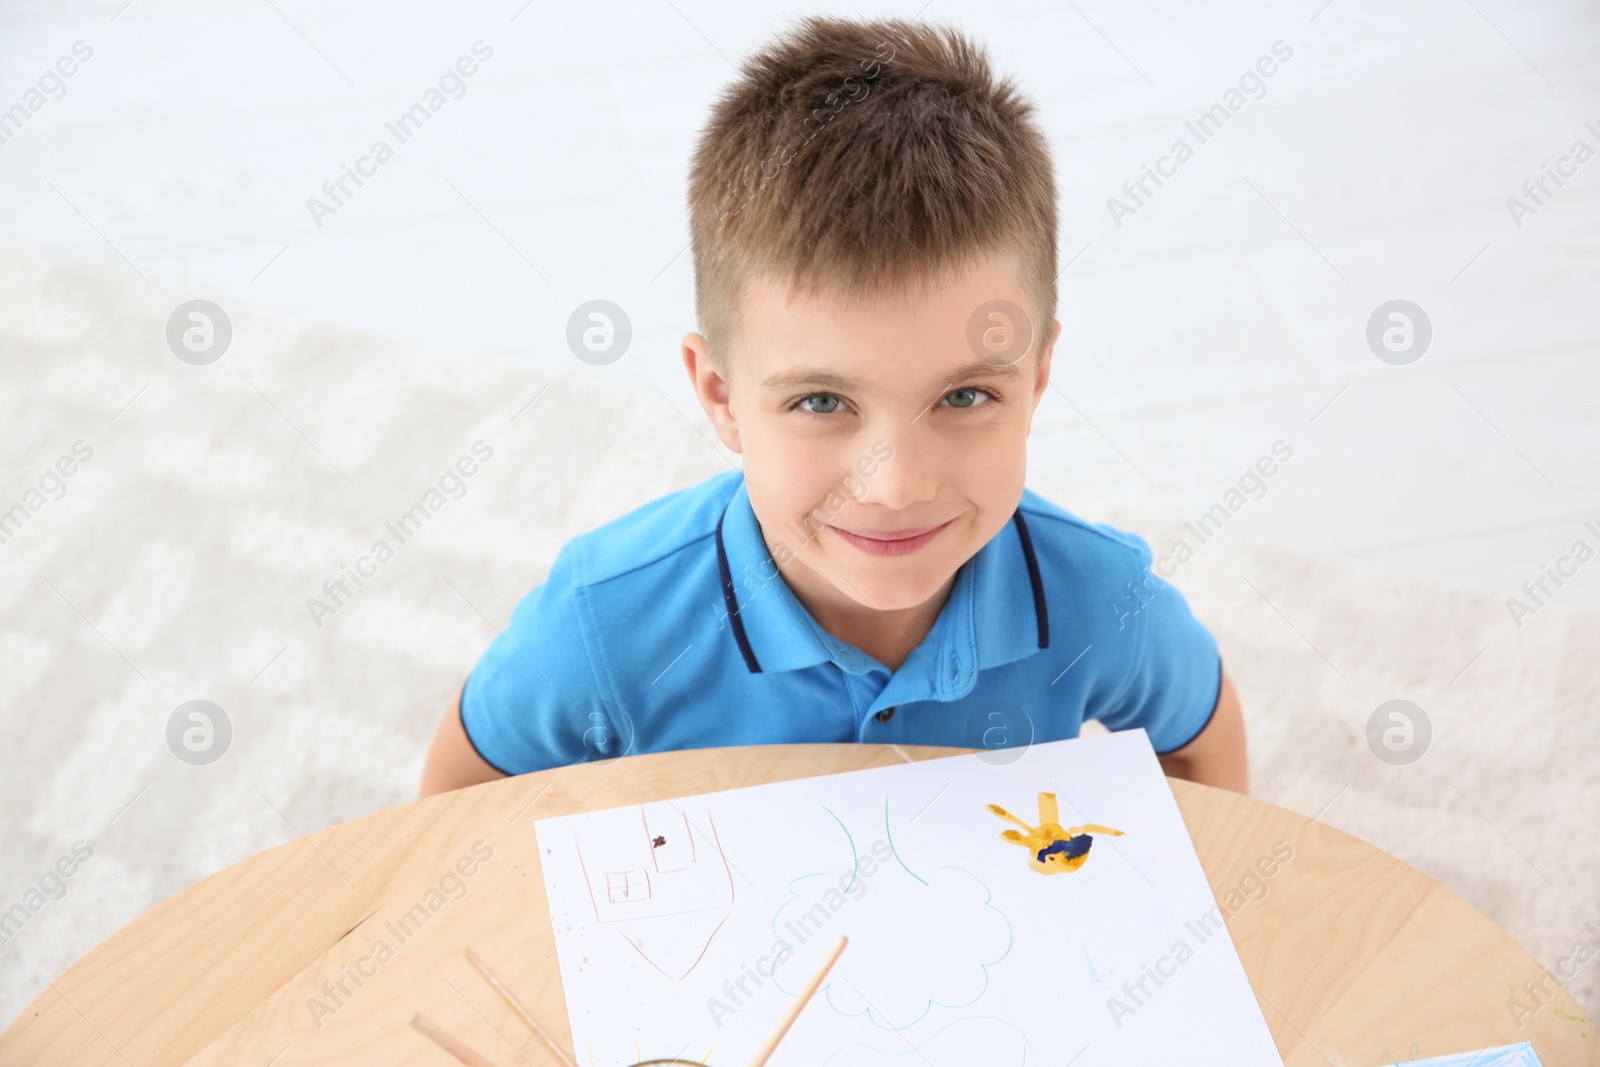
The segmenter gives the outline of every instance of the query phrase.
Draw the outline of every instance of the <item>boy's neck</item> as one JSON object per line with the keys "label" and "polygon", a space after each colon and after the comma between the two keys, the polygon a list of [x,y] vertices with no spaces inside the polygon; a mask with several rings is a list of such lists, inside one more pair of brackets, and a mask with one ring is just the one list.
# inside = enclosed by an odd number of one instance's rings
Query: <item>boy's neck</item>
{"label": "boy's neck", "polygon": [[819,625],[832,636],[865,652],[896,672],[932,629],[954,585],[956,577],[953,573],[925,603],[908,608],[881,610],[864,605],[842,593],[796,558],[791,558],[779,571],[797,599]]}

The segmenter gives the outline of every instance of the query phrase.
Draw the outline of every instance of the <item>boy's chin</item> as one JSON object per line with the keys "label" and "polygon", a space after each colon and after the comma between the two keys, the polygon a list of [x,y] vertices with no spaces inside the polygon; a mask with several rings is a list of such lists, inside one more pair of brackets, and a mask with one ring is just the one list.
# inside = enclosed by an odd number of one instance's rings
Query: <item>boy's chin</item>
{"label": "boy's chin", "polygon": [[938,593],[948,575],[920,575],[913,581],[902,578],[892,580],[881,574],[858,574],[845,572],[830,575],[830,579],[842,593],[864,607],[886,612],[912,609],[922,606]]}

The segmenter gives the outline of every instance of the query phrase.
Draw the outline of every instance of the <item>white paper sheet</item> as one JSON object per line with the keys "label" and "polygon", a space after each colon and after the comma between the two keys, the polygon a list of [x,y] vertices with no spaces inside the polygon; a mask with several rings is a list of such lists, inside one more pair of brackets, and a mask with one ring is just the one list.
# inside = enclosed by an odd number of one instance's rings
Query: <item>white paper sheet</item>
{"label": "white paper sheet", "polygon": [[[535,825],[578,1062],[606,1067],[672,1057],[719,1067],[746,1064],[839,935],[850,944],[771,1060],[772,1067],[1071,1064],[1075,1067],[1171,1067],[1172,1063],[1283,1067],[1167,784],[1143,730],[966,755],[540,820]],[[1033,834],[990,810],[997,804],[1031,831],[1041,827],[1041,793],[1055,796],[1061,833]]]}

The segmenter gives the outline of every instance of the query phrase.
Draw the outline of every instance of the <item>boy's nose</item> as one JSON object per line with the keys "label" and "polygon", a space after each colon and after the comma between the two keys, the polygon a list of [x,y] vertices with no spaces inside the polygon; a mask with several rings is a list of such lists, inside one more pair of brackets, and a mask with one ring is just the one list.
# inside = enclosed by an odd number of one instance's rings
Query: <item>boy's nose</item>
{"label": "boy's nose", "polygon": [[864,479],[866,489],[860,501],[897,511],[913,508],[934,499],[937,493],[939,477],[937,467],[925,450],[917,446],[912,432],[893,435],[878,435],[893,448],[890,457],[879,462],[873,476]]}

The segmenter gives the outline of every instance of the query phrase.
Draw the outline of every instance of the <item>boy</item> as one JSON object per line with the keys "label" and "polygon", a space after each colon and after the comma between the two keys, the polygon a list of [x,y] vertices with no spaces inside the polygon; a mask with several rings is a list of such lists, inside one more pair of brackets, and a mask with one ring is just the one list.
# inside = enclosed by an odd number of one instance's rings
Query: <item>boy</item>
{"label": "boy", "polygon": [[741,744],[857,741],[1004,748],[1077,735],[1086,717],[1115,729],[1145,727],[1168,774],[1246,791],[1245,739],[1239,705],[1211,635],[1176,591],[1150,574],[1151,551],[1140,537],[1079,519],[1024,488],[1026,442],[1058,335],[1055,184],[1047,144],[1011,82],[994,83],[984,53],[955,31],[914,22],[809,18],[753,57],[715,106],[692,163],[689,195],[699,332],[683,337],[682,360],[717,434],[745,465],[654,501],[567,544],[480,659],[432,742],[422,780],[423,795],[551,766],[641,752]]}

